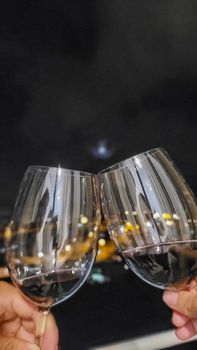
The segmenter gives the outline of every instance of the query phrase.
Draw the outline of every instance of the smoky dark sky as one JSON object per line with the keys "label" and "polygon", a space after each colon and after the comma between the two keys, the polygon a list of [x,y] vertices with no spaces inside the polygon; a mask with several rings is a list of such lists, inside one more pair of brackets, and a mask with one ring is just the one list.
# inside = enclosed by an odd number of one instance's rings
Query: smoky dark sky
{"label": "smoky dark sky", "polygon": [[8,0],[1,5],[0,18],[0,102],[1,124],[0,200],[1,218],[7,216],[14,201],[17,188],[25,170],[29,164],[53,165],[94,172],[139,152],[160,146],[164,147],[170,154],[181,170],[193,189],[197,192],[196,172],[197,164],[197,140],[196,136],[197,126],[196,116],[197,108],[197,1],[132,1],[128,0],[98,1],[67,1],[63,0],[43,1]]}

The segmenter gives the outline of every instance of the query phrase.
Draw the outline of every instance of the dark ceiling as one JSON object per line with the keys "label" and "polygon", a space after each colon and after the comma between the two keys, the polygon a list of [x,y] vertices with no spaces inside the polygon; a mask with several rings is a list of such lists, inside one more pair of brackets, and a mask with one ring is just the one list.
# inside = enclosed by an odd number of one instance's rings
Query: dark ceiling
{"label": "dark ceiling", "polygon": [[58,0],[54,1],[8,0],[1,5],[0,20],[0,51],[1,75],[0,80],[1,142],[0,200],[1,218],[8,216],[15,197],[17,187],[28,164],[56,165],[60,164],[64,167],[96,172],[107,166],[138,152],[162,145],[172,156],[195,191],[197,191],[196,173],[197,159],[196,155],[197,141],[196,135],[197,89],[197,1],[125,1]]}

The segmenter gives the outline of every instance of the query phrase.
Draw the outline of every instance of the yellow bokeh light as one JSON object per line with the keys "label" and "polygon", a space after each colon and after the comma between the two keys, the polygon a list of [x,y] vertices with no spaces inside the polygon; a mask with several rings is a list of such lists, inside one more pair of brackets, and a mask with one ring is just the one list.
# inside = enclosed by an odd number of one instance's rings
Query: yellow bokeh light
{"label": "yellow bokeh light", "polygon": [[106,244],[106,240],[102,238],[101,239],[100,238],[98,242],[99,246],[103,247],[101,246],[104,246]]}
{"label": "yellow bokeh light", "polygon": [[170,220],[171,218],[171,214],[169,213],[163,213],[163,218],[166,220]]}
{"label": "yellow bokeh light", "polygon": [[88,218],[85,216],[81,216],[80,221],[82,224],[87,224],[88,222]]}
{"label": "yellow bokeh light", "polygon": [[94,232],[92,231],[91,231],[88,233],[88,237],[91,238],[94,236]]}
{"label": "yellow bokeh light", "polygon": [[9,240],[11,238],[12,234],[12,232],[9,226],[8,225],[5,229],[4,234],[5,239]]}
{"label": "yellow bokeh light", "polygon": [[124,226],[124,230],[127,234],[128,231],[133,231],[134,230],[134,226],[129,222],[126,222]]}

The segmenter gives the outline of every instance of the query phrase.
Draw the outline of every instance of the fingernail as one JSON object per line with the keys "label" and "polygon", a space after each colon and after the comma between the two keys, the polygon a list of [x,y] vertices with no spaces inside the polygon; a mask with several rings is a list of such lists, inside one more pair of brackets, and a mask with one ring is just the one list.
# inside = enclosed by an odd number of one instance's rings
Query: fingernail
{"label": "fingernail", "polygon": [[169,306],[173,306],[177,304],[178,300],[178,292],[174,291],[165,291],[163,295],[163,301]]}

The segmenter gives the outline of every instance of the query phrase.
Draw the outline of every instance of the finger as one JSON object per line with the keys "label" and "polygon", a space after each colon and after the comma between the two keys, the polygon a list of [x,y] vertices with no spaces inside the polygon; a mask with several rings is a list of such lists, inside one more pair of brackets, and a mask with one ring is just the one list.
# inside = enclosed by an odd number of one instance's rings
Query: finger
{"label": "finger", "polygon": [[190,319],[186,316],[176,311],[173,311],[172,320],[173,325],[176,327],[183,327]]}
{"label": "finger", "polygon": [[[1,294],[0,302],[0,321],[5,321],[10,320],[17,316],[24,320],[33,320],[34,325],[36,325],[40,315],[36,306],[32,305],[30,301],[26,300],[17,290],[17,289],[10,284],[5,282],[0,282],[0,296]],[[43,338],[43,350],[53,349],[57,349],[58,339],[58,331],[54,317],[49,313],[47,320],[46,328],[46,332]]]}
{"label": "finger", "polygon": [[38,307],[35,305],[29,300],[18,292],[16,289],[15,294],[12,299],[12,306],[13,312],[17,315],[22,319],[31,320],[29,319],[34,319],[34,315],[37,314],[38,310]]}
{"label": "finger", "polygon": [[169,307],[190,318],[197,318],[197,297],[196,293],[185,291],[178,291],[180,292],[172,291],[165,291],[163,295],[163,300]]}
{"label": "finger", "polygon": [[177,328],[175,332],[177,337],[182,340],[186,340],[192,337],[196,334],[196,331],[191,320],[187,322],[187,324],[182,327],[178,328]]}
{"label": "finger", "polygon": [[53,350],[57,350],[58,346],[58,337],[59,339],[58,329],[54,318],[52,314],[50,313],[47,318],[46,330],[45,331],[43,338],[42,350],[49,350],[47,349]]}
{"label": "finger", "polygon": [[11,337],[15,336],[18,329],[20,328],[21,324],[19,317],[14,319],[9,320],[11,321],[5,321],[0,324],[0,335],[4,336]]}
{"label": "finger", "polygon": [[33,305],[18,292],[17,289],[10,284],[2,281],[0,283],[0,296],[1,294],[0,303],[0,321],[6,321],[15,317],[16,316],[18,316],[24,319],[31,319],[32,317],[32,313],[33,313],[37,310],[36,306]]}
{"label": "finger", "polygon": [[39,347],[34,344],[26,342],[16,338],[10,337],[0,337],[0,349],[3,350],[22,350],[20,349],[27,350],[39,350]]}
{"label": "finger", "polygon": [[28,332],[22,325],[18,330],[16,334],[16,337],[23,340],[33,343],[35,342],[35,333],[33,332]]}
{"label": "finger", "polygon": [[[3,322],[0,325],[0,335],[4,336],[5,337],[16,337],[23,340],[34,343],[35,338],[35,330],[34,332],[35,327],[33,323],[33,321],[22,321],[18,318],[12,320]],[[25,322],[25,328],[24,325],[23,325]]]}
{"label": "finger", "polygon": [[36,327],[34,322],[32,321],[34,320],[29,319],[27,320],[22,320],[22,325],[26,331],[31,333],[35,333]]}

